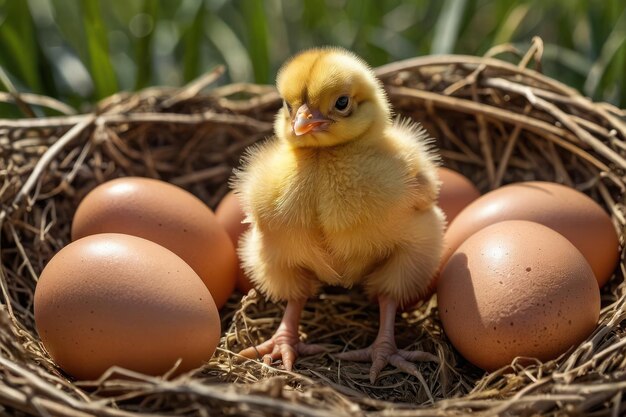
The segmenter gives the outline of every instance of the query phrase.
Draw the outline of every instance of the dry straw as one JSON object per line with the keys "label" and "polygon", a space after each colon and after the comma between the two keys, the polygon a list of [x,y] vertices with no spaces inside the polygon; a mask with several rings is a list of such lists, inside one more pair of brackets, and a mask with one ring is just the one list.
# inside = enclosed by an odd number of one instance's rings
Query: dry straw
{"label": "dry straw", "polygon": [[[33,327],[33,293],[40,272],[48,260],[69,241],[69,224],[78,202],[94,185],[118,176],[137,175],[160,178],[189,189],[214,207],[227,191],[228,180],[244,148],[271,134],[273,116],[281,102],[273,87],[239,84],[207,89],[221,74],[220,68],[181,90],[156,88],[133,94],[121,93],[102,101],[92,114],[74,114],[72,109],[50,98],[13,92],[0,96],[32,115],[32,106],[47,106],[67,115],[52,118],[0,120],[0,210],[1,236],[0,303],[0,412],[9,415],[76,416],[187,415],[191,416],[254,415],[287,416],[448,416],[475,413],[483,415],[577,415],[616,416],[626,414],[626,336],[622,322],[626,319],[623,254],[616,275],[602,293],[602,311],[598,327],[587,340],[555,360],[544,364],[515,363],[509,368],[488,375],[464,361],[452,348],[441,329],[434,298],[397,319],[398,345],[431,351],[441,358],[441,364],[419,363],[422,381],[387,368],[374,386],[368,382],[368,364],[338,362],[331,352],[368,345],[376,335],[378,309],[358,292],[330,289],[306,306],[302,326],[303,338],[328,345],[329,353],[300,359],[294,374],[265,366],[256,361],[238,361],[237,351],[272,334],[283,307],[270,304],[257,295],[233,296],[222,314],[225,333],[216,356],[203,369],[174,379],[149,377],[115,369],[98,381],[76,383],[63,374],[48,357]],[[626,140],[625,112],[607,104],[591,102],[572,89],[527,67],[540,65],[542,43],[538,38],[516,66],[493,56],[518,53],[509,46],[494,48],[486,57],[434,56],[393,63],[377,69],[396,111],[421,121],[437,140],[446,164],[470,177],[483,192],[514,181],[539,179],[562,182],[591,196],[611,213],[623,247]]]}

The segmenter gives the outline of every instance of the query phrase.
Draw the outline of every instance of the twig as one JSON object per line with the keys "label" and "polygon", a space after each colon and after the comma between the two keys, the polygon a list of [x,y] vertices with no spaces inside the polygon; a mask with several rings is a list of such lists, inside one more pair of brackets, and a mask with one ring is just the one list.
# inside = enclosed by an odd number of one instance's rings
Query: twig
{"label": "twig", "polygon": [[439,107],[471,114],[479,113],[491,118],[497,119],[514,125],[518,124],[527,129],[541,136],[546,136],[546,133],[550,133],[558,137],[563,137],[575,143],[580,142],[575,136],[566,130],[540,120],[503,109],[468,100],[452,97],[444,96],[435,93],[402,87],[388,87],[389,94],[394,97],[399,98],[406,97],[418,99],[422,101],[430,101]]}
{"label": "twig", "polygon": [[21,99],[21,95],[12,82],[4,70],[4,68],[0,65],[0,81],[5,86],[13,100],[17,105],[20,110],[28,117],[32,118],[36,117],[35,113],[28,103]]}
{"label": "twig", "polygon": [[92,115],[87,117],[82,121],[66,132],[58,141],[54,143],[38,161],[31,174],[15,197],[11,206],[16,207],[24,197],[28,195],[47,167],[57,154],[66,146],[79,136],[86,129],[92,124],[95,119],[95,115]]}
{"label": "twig", "polygon": [[176,104],[195,96],[205,88],[221,77],[225,71],[224,65],[220,65],[208,73],[201,76],[197,79],[188,84],[185,88],[181,89],[180,91],[164,101],[161,105],[164,108],[169,108]]}
{"label": "twig", "polygon": [[568,115],[553,104],[535,95],[531,89],[525,86],[521,86],[502,79],[492,79],[490,84],[498,86],[505,83],[509,89],[525,96],[532,105],[551,114],[578,137],[588,144],[599,153],[626,170],[626,160],[578,125]]}
{"label": "twig", "polygon": [[250,129],[261,132],[270,132],[273,126],[272,123],[263,122],[243,115],[234,115],[219,113],[210,110],[200,114],[152,113],[113,114],[104,116],[100,116],[98,122],[104,125],[126,123],[156,123],[163,124],[167,123],[180,124],[188,124],[213,123],[233,125],[249,127]]}
{"label": "twig", "polygon": [[510,74],[521,74],[548,87],[567,96],[578,96],[579,94],[576,90],[530,69],[521,69],[515,65],[499,60],[491,58],[462,55],[439,55],[435,56],[427,56],[408,59],[403,61],[399,61],[376,68],[375,72],[379,77],[384,78],[402,71],[409,71],[428,66],[437,66],[466,65],[477,66],[483,64],[490,68]]}
{"label": "twig", "polygon": [[[19,93],[19,97],[22,102],[55,110],[66,115],[74,115],[77,113],[74,108],[62,102],[50,97],[29,93]],[[12,94],[4,92],[0,92],[0,102],[17,103],[16,97]]]}

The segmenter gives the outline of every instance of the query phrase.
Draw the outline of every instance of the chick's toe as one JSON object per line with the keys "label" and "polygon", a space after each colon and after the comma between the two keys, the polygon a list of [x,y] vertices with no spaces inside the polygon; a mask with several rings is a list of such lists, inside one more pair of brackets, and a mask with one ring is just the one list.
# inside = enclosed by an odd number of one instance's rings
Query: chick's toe
{"label": "chick's toe", "polygon": [[416,361],[423,361],[440,362],[436,356],[426,352],[402,350],[398,349],[395,341],[394,330],[395,316],[397,308],[397,301],[387,296],[382,295],[379,297],[380,319],[380,323],[378,335],[372,345],[366,348],[352,351],[344,352],[335,355],[336,359],[372,363],[369,374],[371,383],[374,384],[383,368],[389,364],[405,372],[418,378],[422,384],[427,388],[424,380],[421,374],[413,362]]}
{"label": "chick's toe", "polygon": [[359,362],[371,362],[370,375],[370,382],[374,384],[382,369],[388,364],[393,366],[404,372],[422,379],[422,376],[413,362],[418,361],[422,361],[439,362],[438,358],[434,355],[427,352],[419,351],[412,351],[397,349],[393,338],[383,336],[378,338],[372,345],[367,348],[339,353],[334,356],[338,359]]}
{"label": "chick's toe", "polygon": [[294,363],[298,356],[312,355],[324,352],[326,349],[321,345],[314,345],[301,342],[299,337],[298,328],[303,307],[306,301],[305,299],[295,299],[288,302],[283,318],[278,328],[272,337],[268,340],[256,346],[248,347],[240,352],[241,356],[251,359],[260,358],[267,365],[271,365],[274,361],[281,360],[284,368],[291,372]]}

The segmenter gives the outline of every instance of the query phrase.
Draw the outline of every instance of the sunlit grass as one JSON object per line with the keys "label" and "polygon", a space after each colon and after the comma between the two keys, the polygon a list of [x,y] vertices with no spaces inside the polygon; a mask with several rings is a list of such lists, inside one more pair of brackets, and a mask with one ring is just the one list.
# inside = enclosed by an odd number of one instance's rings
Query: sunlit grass
{"label": "sunlit grass", "polygon": [[489,0],[400,1],[316,0],[291,1],[221,0],[0,0],[0,63],[17,89],[56,96],[75,105],[94,101],[121,89],[138,89],[150,85],[180,85],[224,62],[228,69],[226,80],[272,83],[276,70],[289,55],[303,48],[329,44],[344,46],[363,56],[373,65],[429,53],[483,54],[494,44],[509,42],[524,50],[534,35],[542,36],[546,44],[543,70],[549,75],[575,87],[597,100],[606,100],[626,108],[626,3],[622,0],[575,0],[569,1],[527,0],[512,2]]}

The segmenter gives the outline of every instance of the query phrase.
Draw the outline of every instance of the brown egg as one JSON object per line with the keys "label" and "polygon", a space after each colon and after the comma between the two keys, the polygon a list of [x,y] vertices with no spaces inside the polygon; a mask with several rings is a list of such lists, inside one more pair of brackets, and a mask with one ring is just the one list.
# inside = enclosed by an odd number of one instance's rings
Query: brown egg
{"label": "brown egg", "polygon": [[525,220],[537,222],[553,229],[569,239],[581,252],[590,264],[600,286],[604,285],[614,272],[618,258],[618,236],[610,218],[604,210],[590,198],[582,193],[569,187],[549,182],[523,182],[506,186],[487,193],[466,207],[449,226],[445,236],[445,246],[442,266],[457,248],[470,236],[489,225],[506,220]]}
{"label": "brown egg", "polygon": [[438,171],[439,178],[441,182],[441,187],[438,202],[439,207],[445,212],[448,224],[468,205],[473,201],[480,197],[480,192],[471,181],[461,174],[448,168],[440,167]]}
{"label": "brown egg", "polygon": [[100,185],[91,191],[81,202],[74,216],[72,227],[72,240],[98,233],[123,233],[141,237],[157,243],[171,250],[188,263],[202,279],[212,295],[218,308],[222,307],[234,289],[236,269],[236,255],[231,241],[211,210],[199,199],[181,188],[165,182],[148,178],[128,177],[113,180]]}
{"label": "brown egg", "polygon": [[[217,220],[225,229],[237,251],[240,236],[248,229],[249,225],[246,223],[242,223],[245,217],[237,196],[231,191],[223,198],[216,209],[215,214]],[[245,294],[254,287],[241,267],[241,265],[238,261],[238,268],[236,284],[237,289]]]}
{"label": "brown egg", "polygon": [[544,361],[550,360],[586,339],[595,328],[600,313],[600,298],[599,289],[590,266],[580,252],[563,236],[541,224],[525,221],[505,221],[487,227],[467,239],[452,256],[442,272],[437,291],[439,311],[446,335],[459,352],[472,363],[486,370],[494,370],[508,364],[516,357],[534,357]]}
{"label": "brown egg", "polygon": [[34,308],[36,327],[44,345],[55,362],[67,372],[80,379],[95,379],[110,367],[115,365],[151,375],[160,375],[172,368],[178,359],[183,359],[177,372],[186,371],[200,366],[213,355],[220,337],[220,320],[216,306],[207,288],[191,267],[171,251],[153,242],[133,236],[121,234],[99,234],[86,237],[69,244],[52,258],[42,272],[35,291]]}

